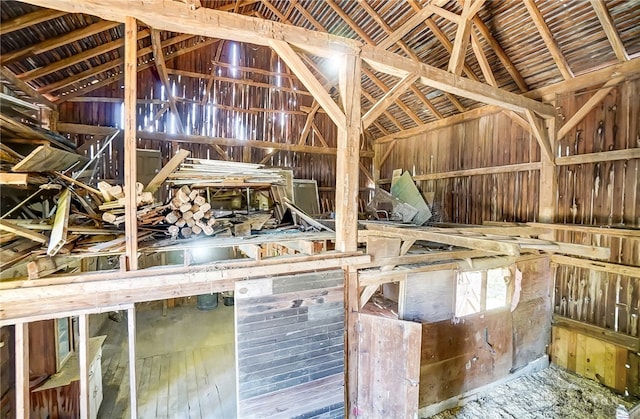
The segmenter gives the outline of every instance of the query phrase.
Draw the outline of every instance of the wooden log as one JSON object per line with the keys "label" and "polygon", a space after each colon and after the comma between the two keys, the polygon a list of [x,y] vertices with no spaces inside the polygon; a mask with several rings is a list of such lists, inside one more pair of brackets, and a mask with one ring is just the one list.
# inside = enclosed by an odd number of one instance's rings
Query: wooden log
{"label": "wooden log", "polygon": [[200,204],[199,203],[200,207],[199,209],[205,213],[209,212],[211,208],[211,205],[209,203],[205,202],[206,203]]}
{"label": "wooden log", "polygon": [[203,227],[202,229],[205,235],[209,236],[213,235],[214,230],[213,229],[213,228],[207,225],[208,226]]}
{"label": "wooden log", "polygon": [[188,203],[183,203],[179,208],[180,212],[184,213],[183,214],[189,211],[191,211],[191,208],[192,206],[190,202],[186,202]]}
{"label": "wooden log", "polygon": [[197,225],[194,225],[192,228],[192,234],[194,235],[198,235],[202,232],[202,228]]}
{"label": "wooden log", "polygon": [[172,236],[176,236],[178,235],[180,231],[180,227],[179,227],[175,225],[172,225],[167,228],[168,233]]}
{"label": "wooden log", "polygon": [[192,231],[191,227],[183,227],[181,230],[181,234],[184,238],[188,238],[192,235]]}
{"label": "wooden log", "polygon": [[199,196],[199,191],[197,190],[192,190],[189,195],[190,200],[192,201]]}
{"label": "wooden log", "polygon": [[191,206],[190,210],[194,213],[198,211],[199,211],[200,207],[199,205],[195,204]]}
{"label": "wooden log", "polygon": [[179,209],[182,204],[182,202],[176,197],[174,197],[170,202],[170,208],[173,210],[179,210]]}
{"label": "wooden log", "polygon": [[182,214],[182,217],[186,220],[193,219],[194,217],[194,213],[192,211],[188,210]]}
{"label": "wooden log", "polygon": [[193,215],[194,220],[199,220],[203,218],[204,216],[204,212],[201,210],[197,210],[199,211],[194,212]]}
{"label": "wooden log", "polygon": [[193,227],[195,224],[195,220],[192,218],[186,220],[186,225],[189,227]]}
{"label": "wooden log", "polygon": [[193,201],[195,205],[203,206],[205,203],[206,205],[206,198],[200,195],[196,196]]}
{"label": "wooden log", "polygon": [[[189,192],[188,194],[189,189],[186,185],[179,189],[176,193],[176,198],[183,204],[190,203],[191,201],[189,197]],[[184,191],[185,187],[187,192]]]}
{"label": "wooden log", "polygon": [[152,193],[150,192],[144,192],[137,196],[137,203],[138,205],[145,204],[151,204],[154,202],[154,198]]}
{"label": "wooden log", "polygon": [[208,226],[212,226],[215,225],[216,221],[217,221],[214,217],[208,219],[207,224]]}
{"label": "wooden log", "polygon": [[179,219],[181,214],[174,211],[172,211],[165,216],[165,221],[170,224],[175,224],[178,220]]}
{"label": "wooden log", "polygon": [[110,191],[111,185],[104,181],[102,181],[98,183],[98,189],[101,193],[103,200],[105,203],[114,200],[114,198],[111,194]]}
{"label": "wooden log", "polygon": [[183,218],[181,218],[177,220],[175,224],[177,226],[180,228],[184,227],[186,224],[186,220]]}
{"label": "wooden log", "polygon": [[125,198],[124,197],[124,192],[121,185],[116,185],[114,186],[110,186],[109,190],[109,194],[115,199]]}

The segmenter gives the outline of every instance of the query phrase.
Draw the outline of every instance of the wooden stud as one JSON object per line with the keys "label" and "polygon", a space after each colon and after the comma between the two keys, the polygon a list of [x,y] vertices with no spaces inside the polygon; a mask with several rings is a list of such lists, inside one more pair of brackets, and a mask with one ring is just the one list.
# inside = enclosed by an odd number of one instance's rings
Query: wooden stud
{"label": "wooden stud", "polygon": [[124,124],[125,190],[125,223],[127,270],[137,270],[137,245],[138,241],[137,228],[136,181],[137,177],[136,156],[136,146],[137,142],[136,133],[137,66],[137,20],[128,16],[125,20],[125,80],[124,103],[125,120]]}
{"label": "wooden stud", "polygon": [[29,383],[30,379],[29,366],[29,323],[23,322],[15,323],[15,375],[16,418],[26,418],[30,417],[30,387]]}
{"label": "wooden stud", "polygon": [[131,419],[137,419],[137,400],[136,365],[136,316],[135,305],[133,305],[127,309],[128,341],[128,358],[129,382],[130,404]]}
{"label": "wooden stud", "polygon": [[545,159],[553,164],[554,160],[554,156],[548,133],[543,120],[536,116],[532,111],[528,110],[524,110],[525,115],[530,125],[534,135]]}
{"label": "wooden stud", "polygon": [[80,419],[89,419],[89,414],[90,396],[89,381],[90,377],[89,372],[88,348],[89,344],[89,314],[83,314],[78,317],[79,340],[78,349],[79,361],[80,404]]}

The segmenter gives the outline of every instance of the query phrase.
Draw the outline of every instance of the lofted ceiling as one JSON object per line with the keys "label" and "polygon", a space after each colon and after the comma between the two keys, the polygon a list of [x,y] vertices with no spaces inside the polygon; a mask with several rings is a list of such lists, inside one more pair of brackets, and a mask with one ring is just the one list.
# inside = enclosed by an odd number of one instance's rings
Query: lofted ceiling
{"label": "lofted ceiling", "polygon": [[[404,57],[518,94],[573,78],[604,67],[640,57],[640,2],[632,0],[592,1],[576,0],[494,0],[334,0],[183,0],[193,8],[207,8],[269,20],[355,40],[360,44],[379,47]],[[1,16],[0,60],[5,81],[26,84],[55,104],[89,93],[99,88],[119,81],[123,65],[123,25],[83,13],[66,13],[15,1],[3,1],[0,6]],[[365,114],[383,97],[391,97],[390,105],[370,122],[369,132],[376,137],[409,129],[481,106],[480,102],[443,92],[412,80],[403,80],[363,65],[361,110]],[[165,59],[213,46],[217,39],[162,31],[160,41]],[[138,70],[154,66],[153,28],[147,28],[141,21],[138,34]],[[330,64],[329,59],[301,54],[306,64],[326,90],[335,92],[336,76],[323,70]]]}

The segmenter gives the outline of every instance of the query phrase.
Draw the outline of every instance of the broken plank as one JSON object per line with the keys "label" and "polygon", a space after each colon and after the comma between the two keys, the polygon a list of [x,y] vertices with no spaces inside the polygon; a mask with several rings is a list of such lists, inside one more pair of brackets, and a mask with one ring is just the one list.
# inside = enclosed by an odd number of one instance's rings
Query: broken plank
{"label": "broken plank", "polygon": [[47,242],[48,238],[45,236],[32,230],[27,229],[5,220],[0,220],[0,230],[10,232],[20,236],[43,244]]}
{"label": "broken plank", "polygon": [[178,167],[185,159],[191,152],[187,150],[181,149],[176,152],[176,153],[162,169],[156,175],[149,183],[144,190],[144,192],[155,192],[171,173],[178,168]]}
{"label": "broken plank", "polygon": [[77,154],[53,148],[48,145],[43,145],[38,147],[12,168],[12,172],[35,172],[58,171],[65,170],[80,162],[83,163],[89,160],[85,157],[81,156]]}
{"label": "broken plank", "polygon": [[47,183],[48,179],[45,177],[36,175],[29,173],[14,173],[0,172],[0,185],[19,186],[26,186],[30,184],[39,185]]}
{"label": "broken plank", "polygon": [[71,200],[70,190],[66,189],[59,196],[57,207],[47,253],[49,256],[53,256],[67,243],[68,222]]}

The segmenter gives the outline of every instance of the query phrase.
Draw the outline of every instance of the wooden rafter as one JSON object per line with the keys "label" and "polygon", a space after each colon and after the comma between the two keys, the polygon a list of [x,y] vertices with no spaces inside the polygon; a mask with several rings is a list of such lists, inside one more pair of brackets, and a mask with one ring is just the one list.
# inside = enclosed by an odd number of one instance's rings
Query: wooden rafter
{"label": "wooden rafter", "polygon": [[316,78],[291,46],[284,41],[274,40],[270,40],[270,45],[273,49],[294,73],[308,90],[313,94],[317,101],[338,127],[340,129],[345,125],[345,117],[343,112]]}
{"label": "wooden rafter", "polygon": [[454,42],[448,66],[448,71],[455,74],[460,75],[463,67],[467,49],[470,39],[470,32],[471,28],[470,19],[473,15],[471,15],[471,1],[467,0],[464,4],[462,14],[459,20]]}
{"label": "wooden rafter", "polygon": [[25,57],[41,54],[64,45],[83,39],[118,26],[120,23],[116,22],[102,21],[57,37],[49,39],[28,47],[6,53],[1,56],[0,60],[5,66]]}
{"label": "wooden rafter", "polygon": [[499,43],[493,36],[491,32],[484,22],[476,15],[473,19],[473,25],[477,28],[488,43],[516,84],[523,93],[529,90],[528,86],[522,76]]}
{"label": "wooden rafter", "polygon": [[619,61],[628,61],[629,57],[615,25],[606,5],[603,0],[590,0],[592,6],[614,51]]}
{"label": "wooden rafter", "polygon": [[184,132],[184,129],[180,115],[178,111],[169,78],[165,61],[160,35],[160,31],[153,29],[151,35],[153,52],[155,65],[161,82],[164,86],[165,90],[171,109],[175,116],[177,123],[178,132]]}
{"label": "wooden rafter", "polygon": [[306,119],[305,124],[302,130],[298,144],[301,145],[305,144],[308,136],[312,128],[312,124],[315,116],[320,107],[319,103],[315,100],[312,108],[309,112]]}
{"label": "wooden rafter", "polygon": [[549,162],[553,162],[554,158],[552,149],[552,145],[546,128],[544,125],[544,121],[537,117],[531,110],[527,109],[523,111],[530,125],[534,135],[542,152],[542,154]]}
{"label": "wooden rafter", "polygon": [[363,127],[366,128],[372,124],[375,119],[405,92],[409,89],[412,84],[418,79],[418,76],[414,74],[407,74],[403,79],[398,82],[395,86],[385,93],[381,99],[371,107],[362,118]]}
{"label": "wooden rafter", "polygon": [[50,101],[41,94],[31,87],[30,85],[19,79],[8,69],[4,67],[0,67],[0,78],[6,80],[22,92],[28,96],[33,100],[38,103],[42,104],[52,109],[56,109],[58,107]]}
{"label": "wooden rafter", "polygon": [[[125,58],[121,57],[117,59],[89,69],[53,83],[49,84],[37,89],[39,92],[44,94],[56,91],[75,83],[79,82],[102,72],[108,71],[122,66]],[[184,41],[194,37],[190,35],[179,35],[179,36],[163,41],[163,47],[166,47],[174,43]],[[140,58],[153,52],[152,47],[146,47],[138,50],[137,57]],[[154,66],[152,62],[150,66]]]}
{"label": "wooden rafter", "polygon": [[66,12],[47,9],[41,9],[15,18],[6,22],[2,22],[2,26],[0,28],[0,32],[2,35],[34,25],[66,15]]}
{"label": "wooden rafter", "polygon": [[[446,35],[432,19],[426,19],[424,22],[425,24],[433,33],[440,42],[443,47],[451,54],[453,50],[453,44],[449,40]],[[478,75],[476,75],[468,64],[464,63],[463,68],[464,73],[471,79],[474,80],[479,81]]]}
{"label": "wooden rafter", "polygon": [[623,81],[625,77],[619,77],[609,81],[600,89],[571,117],[566,122],[558,131],[557,138],[561,139],[566,135],[590,113],[606,96],[615,86]]}
{"label": "wooden rafter", "polygon": [[570,79],[574,77],[574,75],[570,67],[547,25],[546,24],[542,15],[534,1],[535,0],[523,0],[523,1],[533,21],[559,70],[564,78],[565,79]]}
{"label": "wooden rafter", "polygon": [[[395,116],[394,116],[389,112],[385,110],[382,114],[389,119],[397,128],[401,130],[405,130],[405,127],[399,122]],[[372,104],[372,107],[377,101],[373,96],[363,89],[362,92],[362,96]],[[364,72],[364,67],[363,70]]]}
{"label": "wooden rafter", "polygon": [[378,45],[380,48],[387,49],[392,45],[401,40],[405,35],[434,14],[434,5],[441,5],[447,2],[445,1],[438,1],[431,5],[431,4],[420,10],[397,29],[391,33]]}
{"label": "wooden rafter", "polygon": [[375,48],[364,46],[361,53],[364,60],[378,71],[401,77],[408,72],[420,75],[420,82],[437,89],[484,103],[497,105],[511,110],[520,111],[527,109],[531,110],[547,118],[555,117],[555,110],[553,106],[541,103],[501,89],[461,77],[423,63],[417,63],[407,58]]}
{"label": "wooden rafter", "polygon": [[[87,94],[94,90],[98,89],[102,87],[121,80],[122,78],[121,70],[118,70],[118,75],[114,77],[110,77],[96,83],[93,83],[75,91],[58,97],[57,102],[68,100],[78,96]],[[189,47],[181,48],[166,56],[165,60],[177,57],[188,53],[217,43],[220,40],[213,39],[209,39],[202,42],[199,42]],[[152,61],[138,66],[138,72],[150,68],[154,66],[154,62]]]}
{"label": "wooden rafter", "polygon": [[[384,94],[388,93],[391,89],[377,77],[372,71],[367,68],[363,67],[362,70],[363,74],[367,76]],[[397,97],[394,101],[395,104],[417,124],[419,125],[423,123],[422,121],[415,112],[400,100]],[[377,101],[377,100],[372,100],[374,105]]]}
{"label": "wooden rafter", "polygon": [[[124,43],[123,39],[118,39],[100,45],[96,47],[54,62],[45,66],[34,69],[17,75],[17,77],[26,82],[39,78],[45,75],[50,74],[76,64],[109,52],[122,47]],[[142,39],[150,35],[150,29],[144,29],[138,32],[138,40]]]}
{"label": "wooden rafter", "polygon": [[493,86],[497,87],[498,85],[484,51],[480,42],[479,36],[476,33],[474,29],[471,29],[471,43],[474,54],[479,64],[484,77],[487,83]]}

